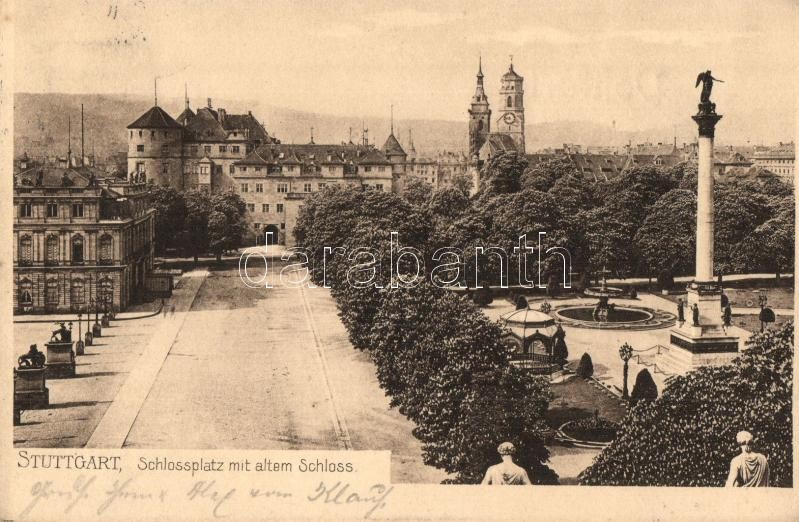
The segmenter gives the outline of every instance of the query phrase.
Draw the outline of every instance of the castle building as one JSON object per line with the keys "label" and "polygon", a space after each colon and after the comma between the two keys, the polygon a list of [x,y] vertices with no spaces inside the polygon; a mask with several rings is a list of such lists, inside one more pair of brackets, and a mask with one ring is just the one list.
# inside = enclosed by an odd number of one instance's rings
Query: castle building
{"label": "castle building", "polygon": [[144,295],[148,274],[152,271],[154,250],[154,211],[150,207],[147,185],[109,178],[101,179],[102,171],[84,166],[63,168],[46,166],[27,170],[15,176],[13,198],[13,301],[14,313],[86,312],[95,308],[121,310]]}
{"label": "castle building", "polygon": [[397,184],[404,174],[406,154],[392,133],[381,150],[365,143],[359,144],[350,143],[339,145],[310,143],[303,145],[290,145],[274,143],[259,146],[244,158],[234,163],[232,176],[236,185],[236,190],[245,202],[257,236],[265,237],[265,232],[271,232],[271,241],[293,247],[294,243],[293,231],[301,207],[306,197],[331,185],[360,186],[379,191],[399,191]]}
{"label": "castle building", "polygon": [[243,159],[261,144],[277,143],[251,113],[243,114],[229,114],[222,108],[214,109],[210,97],[206,106],[193,112],[186,97],[184,110],[176,120],[156,104],[149,110],[128,126],[128,173],[130,177],[138,174],[160,185],[168,185],[180,190],[199,189],[213,192],[234,188],[233,167],[235,162]]}

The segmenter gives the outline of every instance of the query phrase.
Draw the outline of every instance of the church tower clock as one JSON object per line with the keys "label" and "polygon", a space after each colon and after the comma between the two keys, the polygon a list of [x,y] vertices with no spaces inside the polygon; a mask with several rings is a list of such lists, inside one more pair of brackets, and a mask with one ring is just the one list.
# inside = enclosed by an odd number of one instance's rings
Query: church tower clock
{"label": "church tower clock", "polygon": [[496,122],[495,132],[508,135],[513,139],[517,146],[517,150],[521,153],[525,152],[524,118],[523,91],[523,78],[514,71],[512,61],[508,70],[501,78],[500,97],[501,107],[498,112],[499,116]]}

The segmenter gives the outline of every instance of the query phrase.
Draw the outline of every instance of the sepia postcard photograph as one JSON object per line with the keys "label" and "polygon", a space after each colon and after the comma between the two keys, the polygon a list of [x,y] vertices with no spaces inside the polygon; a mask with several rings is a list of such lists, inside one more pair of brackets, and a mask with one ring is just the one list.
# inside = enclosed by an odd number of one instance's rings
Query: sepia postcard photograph
{"label": "sepia postcard photograph", "polygon": [[[541,505],[553,519],[791,519],[794,479],[795,154],[799,4],[791,1],[476,1],[30,0],[0,3],[0,121],[2,129],[2,336],[4,347],[2,519],[424,518],[527,518]],[[639,493],[653,500],[612,515],[611,508]]]}

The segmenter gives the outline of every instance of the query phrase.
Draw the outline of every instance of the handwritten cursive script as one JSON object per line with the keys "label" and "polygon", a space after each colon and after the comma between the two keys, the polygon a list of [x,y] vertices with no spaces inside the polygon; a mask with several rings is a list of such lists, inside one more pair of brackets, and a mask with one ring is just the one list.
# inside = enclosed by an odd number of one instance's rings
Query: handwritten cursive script
{"label": "handwritten cursive script", "polygon": [[393,491],[393,486],[388,486],[381,484],[376,484],[370,487],[367,493],[359,493],[351,490],[348,483],[343,484],[339,481],[331,486],[327,486],[324,482],[320,482],[314,493],[308,496],[308,500],[312,502],[319,501],[325,504],[332,504],[341,505],[361,503],[372,504],[372,506],[366,513],[364,518],[368,518],[377,510],[386,506],[385,500],[389,494]]}

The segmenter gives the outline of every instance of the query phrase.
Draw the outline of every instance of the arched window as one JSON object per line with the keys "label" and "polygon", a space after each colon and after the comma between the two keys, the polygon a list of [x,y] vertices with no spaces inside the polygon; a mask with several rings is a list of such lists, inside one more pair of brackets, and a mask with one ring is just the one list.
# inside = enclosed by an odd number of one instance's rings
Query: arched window
{"label": "arched window", "polygon": [[97,282],[97,304],[104,310],[110,310],[113,305],[113,281],[107,276]]}
{"label": "arched window", "polygon": [[24,311],[30,311],[33,305],[32,292],[32,282],[27,278],[23,278],[20,282],[18,288],[18,307]]}
{"label": "arched window", "polygon": [[112,264],[113,260],[113,239],[110,235],[106,234],[101,236],[99,242],[99,264]]}
{"label": "arched window", "polygon": [[484,130],[483,129],[483,122],[482,120],[478,120],[477,126],[477,130],[480,131]]}
{"label": "arched window", "polygon": [[512,96],[508,96],[507,99],[507,107],[512,107]]}
{"label": "arched window", "polygon": [[33,260],[32,249],[32,240],[31,236],[26,234],[21,237],[19,243],[18,264],[22,266],[30,266]]}
{"label": "arched window", "polygon": [[71,242],[72,252],[72,263],[84,263],[84,243],[82,235],[78,234],[73,237]]}
{"label": "arched window", "polygon": [[59,240],[58,236],[54,235],[49,235],[46,240],[46,251],[45,264],[50,265],[54,265],[58,264],[59,260]]}

